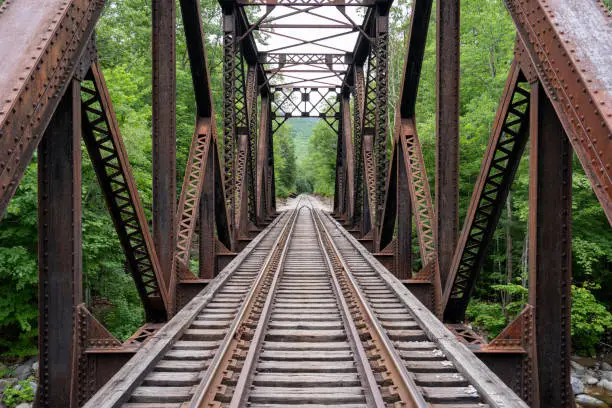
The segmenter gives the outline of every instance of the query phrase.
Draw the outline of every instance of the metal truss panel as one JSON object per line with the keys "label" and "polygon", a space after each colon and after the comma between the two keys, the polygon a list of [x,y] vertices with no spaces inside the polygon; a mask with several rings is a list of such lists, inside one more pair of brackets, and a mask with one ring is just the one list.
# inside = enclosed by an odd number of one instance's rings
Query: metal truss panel
{"label": "metal truss panel", "polygon": [[258,95],[257,72],[257,67],[253,65],[248,67],[246,86],[246,100],[248,119],[248,126],[249,130],[248,137],[248,142],[249,146],[247,160],[248,206],[248,217],[251,223],[256,225],[257,221],[255,192],[256,186],[256,168],[255,168],[257,153],[257,140],[258,126],[257,119]]}
{"label": "metal truss panel", "polygon": [[176,263],[180,263],[187,269],[190,262],[190,254],[193,235],[195,229],[200,199],[201,199],[204,182],[206,175],[207,162],[209,159],[209,152],[212,141],[212,134],[210,119],[199,119],[193,136],[178,207],[177,242],[175,253],[175,264],[173,267],[173,279],[175,279],[178,272]]}
{"label": "metal truss panel", "polygon": [[355,179],[354,183],[355,187],[354,200],[354,226],[360,226],[362,218],[363,196],[364,195],[363,184],[364,164],[363,159],[363,136],[362,132],[363,120],[363,114],[365,94],[365,84],[363,68],[358,66],[354,70],[353,105],[353,115],[354,113],[353,128],[354,162],[355,170]]}
{"label": "metal truss panel", "polygon": [[501,101],[480,172],[477,180],[463,228],[453,259],[444,292],[445,320],[452,322],[461,322],[473,291],[490,243],[513,180],[528,137],[529,103],[529,89],[517,63],[513,62]]}
{"label": "metal truss panel", "polygon": [[41,2],[36,0],[9,1],[0,6],[0,100],[0,214],[3,214],[49,122],[72,78],[104,5],[102,0],[52,0]]}
{"label": "metal truss panel", "polygon": [[340,109],[339,105],[340,95],[340,91],[339,87],[274,87],[272,97],[272,118],[274,122],[273,133],[287,120],[291,117],[316,117],[324,119],[327,122],[340,120]]}
{"label": "metal truss panel", "polygon": [[437,252],[436,231],[435,225],[436,223],[433,213],[432,201],[421,148],[413,121],[409,120],[403,119],[401,125],[398,143],[402,144],[403,157],[398,159],[404,160],[408,175],[413,212],[415,217],[419,241],[419,248],[422,260],[424,266],[431,262],[436,261]]}
{"label": "metal truss panel", "polygon": [[236,117],[235,94],[236,74],[235,70],[236,58],[236,34],[234,30],[235,18],[233,14],[225,15],[224,25],[229,25],[225,29],[223,40],[223,156],[224,172],[223,170],[225,200],[229,213],[231,230],[234,226],[235,213],[234,170],[234,155],[236,135]]}
{"label": "metal truss panel", "polygon": [[307,65],[311,64],[320,65],[344,65],[349,63],[352,55],[348,53],[343,54],[339,53],[288,53],[274,53],[260,52],[258,60],[262,64],[277,65],[281,66],[287,64],[293,65],[298,64],[303,64]]}
{"label": "metal truss panel", "polygon": [[98,63],[92,65],[91,73],[87,81],[82,84],[83,138],[100,184],[138,291],[146,312],[148,321],[162,321],[166,318],[169,301],[166,286],[164,282],[152,239],[129,163],[126,150],[121,137],[105,82]]}
{"label": "metal truss panel", "polygon": [[612,26],[608,13],[602,1],[522,0],[508,0],[507,7],[517,27],[518,33],[522,41],[548,97],[552,102],[558,116],[605,212],[608,219],[612,224],[612,144],[610,140],[612,133],[612,72],[609,68],[612,64]]}

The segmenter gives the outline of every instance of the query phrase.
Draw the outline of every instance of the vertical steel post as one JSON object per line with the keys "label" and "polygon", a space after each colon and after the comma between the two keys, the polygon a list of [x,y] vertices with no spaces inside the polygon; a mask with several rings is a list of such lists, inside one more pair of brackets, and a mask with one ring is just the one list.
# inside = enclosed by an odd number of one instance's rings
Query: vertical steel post
{"label": "vertical steel post", "polygon": [[175,0],[152,0],[152,130],[153,146],[152,150],[153,174],[153,213],[152,217],[153,231],[153,238],[166,285],[169,285],[175,246],[176,180],[176,133],[175,118],[176,102],[175,98],[176,88],[175,43]]}
{"label": "vertical steel post", "polygon": [[397,251],[396,255],[397,257],[395,270],[397,279],[408,279],[412,277],[412,207],[408,177],[408,170],[406,166],[405,157],[402,143],[396,143],[397,153],[397,181],[396,185],[397,220]]}
{"label": "vertical steel post", "polygon": [[234,66],[236,61],[236,37],[235,28],[236,24],[235,11],[233,8],[227,12],[224,8],[223,21],[223,28],[224,32],[223,43],[223,154],[225,194],[226,198],[226,205],[229,211],[229,218],[230,228],[232,235],[232,242],[234,242],[235,214],[234,173],[234,154],[236,134],[236,108],[234,104],[235,96],[235,84],[236,82]]}
{"label": "vertical steel post", "polygon": [[270,132],[269,131],[270,127],[269,94],[261,95],[261,101],[260,108],[261,110],[259,128],[259,137],[257,141],[256,170],[257,177],[256,194],[257,206],[256,204],[257,216],[257,220],[258,224],[263,224],[268,215],[267,210],[267,155]]}
{"label": "vertical steel post", "polygon": [[532,85],[530,111],[530,143],[529,228],[529,303],[535,307],[536,352],[538,373],[534,377],[539,378],[539,399],[541,407],[567,407],[572,405],[573,396],[570,385],[570,355],[571,349],[570,330],[571,276],[571,201],[572,178],[571,167],[572,151],[566,134],[548,97],[540,84],[536,83]]}
{"label": "vertical steel post", "polygon": [[77,367],[78,338],[76,324],[76,306],[82,302],[82,279],[81,194],[81,103],[79,82],[73,80],[59,104],[38,147],[39,243],[39,360],[40,379],[37,399],[39,407],[77,407]]}
{"label": "vertical steel post", "polygon": [[258,130],[257,117],[258,88],[257,65],[248,65],[246,84],[246,98],[247,106],[249,147],[247,163],[248,203],[248,215],[249,219],[253,224],[257,224],[256,203],[255,195],[256,183],[256,169],[257,147]]}
{"label": "vertical steel post", "polygon": [[355,172],[354,149],[352,137],[352,131],[350,109],[350,94],[347,90],[342,92],[341,107],[341,119],[342,123],[341,127],[342,131],[343,142],[345,150],[345,164],[346,168],[345,177],[345,192],[343,197],[346,215],[346,216],[351,226],[353,222],[354,208]]}
{"label": "vertical steel post", "polygon": [[436,109],[436,151],[435,212],[437,219],[438,255],[442,285],[445,285],[450,269],[455,248],[457,243],[459,222],[458,213],[459,191],[458,177],[459,173],[459,68],[460,64],[459,51],[460,21],[459,0],[437,0],[436,15],[436,29],[437,39],[436,56],[437,86]]}
{"label": "vertical steel post", "polygon": [[354,80],[353,103],[354,121],[353,125],[354,161],[355,170],[354,183],[354,226],[360,229],[361,234],[363,234],[362,223],[364,195],[364,180],[363,176],[364,172],[363,165],[363,116],[365,92],[365,86],[363,66],[355,66]]}
{"label": "vertical steel post", "polygon": [[388,172],[387,147],[387,133],[388,117],[387,113],[388,91],[388,9],[383,12],[382,7],[377,7],[375,47],[376,63],[376,100],[374,146],[376,170],[376,189],[374,209],[376,216],[374,228],[374,249],[379,251],[379,235],[384,209],[385,191]]}
{"label": "vertical steel post", "polygon": [[204,279],[212,279],[217,271],[216,268],[216,247],[215,224],[215,172],[214,151],[210,148],[206,162],[204,180],[199,206],[199,278]]}

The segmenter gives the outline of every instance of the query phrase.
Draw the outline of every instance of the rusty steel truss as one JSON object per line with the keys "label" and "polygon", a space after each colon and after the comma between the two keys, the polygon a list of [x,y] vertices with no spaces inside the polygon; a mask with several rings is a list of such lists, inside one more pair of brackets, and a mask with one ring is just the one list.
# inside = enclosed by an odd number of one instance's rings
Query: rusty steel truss
{"label": "rusty steel truss", "polygon": [[[517,30],[514,57],[463,225],[459,232],[459,1],[436,1],[436,159],[432,194],[418,135],[415,106],[433,0],[414,0],[394,128],[389,130],[389,0],[219,0],[223,22],[223,91],[221,135],[217,131],[199,0],[179,0],[197,110],[192,141],[180,195],[176,201],[176,105],[175,0],[152,0],[152,91],[153,193],[151,229],[132,173],[111,100],[98,60],[93,31],[104,6],[104,0],[5,1],[0,7],[0,210],[4,214],[29,163],[38,149],[39,307],[40,385],[37,396],[38,406],[79,407],[98,389],[277,215],[274,167],[274,135],[291,117],[314,117],[327,122],[337,138],[336,167],[333,215],[467,345],[532,407],[566,407],[572,405],[569,371],[570,343],[572,156],[575,152],[607,217],[612,221],[612,22],[601,1],[509,0],[505,2]],[[97,321],[84,302],[82,276],[81,141],[85,145],[144,309],[147,322],[125,342],[118,341]],[[526,308],[497,338],[488,343],[465,324],[465,315],[520,162],[529,144],[529,210],[528,233],[529,293]],[[254,32],[286,41],[262,50]],[[354,38],[353,49],[344,49],[329,40]],[[284,30],[304,29],[315,36],[297,36]],[[350,9],[361,8],[364,19],[357,21]],[[419,250],[413,255],[413,224]],[[321,7],[338,12],[337,17],[322,13]],[[195,253],[200,269],[190,270]]]}

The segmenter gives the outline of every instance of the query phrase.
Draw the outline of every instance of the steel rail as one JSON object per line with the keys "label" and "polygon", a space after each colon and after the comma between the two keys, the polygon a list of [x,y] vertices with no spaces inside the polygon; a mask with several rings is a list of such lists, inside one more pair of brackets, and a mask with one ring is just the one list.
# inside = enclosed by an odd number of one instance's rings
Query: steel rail
{"label": "steel rail", "polygon": [[351,312],[346,299],[343,294],[341,286],[335,274],[330,255],[326,249],[321,231],[317,222],[315,214],[316,210],[311,207],[311,215],[314,224],[317,237],[317,242],[324,256],[331,276],[334,290],[341,306],[342,316],[349,340],[353,343],[358,357],[357,364],[359,372],[365,379],[370,390],[370,395],[366,395],[367,401],[377,407],[386,406],[384,401],[366,352],[360,339],[359,333],[354,321],[351,316]]}
{"label": "steel rail", "polygon": [[406,369],[392,342],[388,337],[371,308],[368,302],[351,273],[341,254],[323,223],[320,216],[319,211],[316,211],[316,226],[318,230],[322,231],[326,238],[326,242],[331,250],[332,254],[341,266],[340,271],[347,282],[350,290],[357,300],[365,322],[374,341],[378,346],[381,353],[381,360],[385,362],[387,367],[391,371],[395,386],[404,406],[409,407],[427,408],[430,406],[423,397],[418,387]]}
{"label": "steel rail", "polygon": [[[229,408],[239,408],[243,402],[244,399],[248,396],[246,391],[250,382],[250,378],[256,359],[259,354],[264,339],[267,326],[271,316],[271,309],[274,298],[280,277],[284,268],[284,264],[292,239],[291,233],[287,238],[281,254],[279,261],[263,307],[260,314],[260,318],[256,329],[250,344],[249,349],[241,370],[241,374],[236,385]],[[302,207],[296,206],[294,222],[290,232],[293,232],[295,223],[299,216]]]}
{"label": "steel rail", "polygon": [[[143,345],[133,358],[128,361],[106,384],[96,392],[92,398],[85,403],[84,408],[119,408],[128,400],[134,391],[155,366],[179,339],[201,311],[213,300],[215,296],[230,280],[233,275],[247,259],[248,255],[252,253],[268,235],[285,217],[279,216],[260,234],[233,260],[229,263],[213,282],[212,282],[175,315],[173,319],[151,338],[147,343]],[[281,236],[289,221],[285,225],[279,234]]]}
{"label": "steel rail", "polygon": [[[236,316],[214,358],[209,367],[206,371],[200,383],[195,390],[194,395],[189,404],[189,408],[199,408],[207,406],[207,401],[214,399],[214,394],[211,398],[212,386],[219,377],[223,375],[222,368],[224,362],[228,361],[228,352],[234,349],[231,345],[235,345],[237,336],[239,331],[242,327],[246,316],[251,312],[256,296],[260,291],[266,278],[270,272],[268,269],[272,263],[274,255],[278,253],[278,246],[284,237],[286,242],[281,250],[281,258],[285,252],[296,222],[298,211],[294,210],[289,219],[273,245],[272,250],[266,259],[259,275],[249,291],[239,311]],[[280,268],[278,267],[273,272],[276,280],[277,273]]]}
{"label": "steel rail", "polygon": [[[351,316],[350,309],[342,293],[342,289],[333,272],[333,267],[326,251],[319,231],[316,226],[316,221],[313,214],[315,210],[309,205],[305,205],[309,210],[317,236],[316,244],[326,262],[338,307],[351,349],[358,357],[355,361],[362,384],[367,391],[364,396],[368,407],[381,407],[386,405],[382,396],[355,324]],[[253,381],[253,376],[257,359],[260,355],[272,313],[272,308],[276,293],[276,289],[280,283],[284,269],[285,258],[290,252],[291,237],[287,241],[276,272],[265,301],[257,327],[250,344],[248,352],[240,372],[240,376],[234,389],[229,408],[238,408],[246,406],[249,395],[248,391]],[[296,220],[304,206],[297,208]]]}
{"label": "steel rail", "polygon": [[427,336],[444,354],[447,359],[453,363],[460,374],[465,377],[468,381],[477,391],[479,396],[492,408],[527,408],[525,402],[521,399],[477,357],[463,344],[456,339],[455,335],[451,332],[418,299],[371,254],[360,245],[358,241],[335,220],[328,214],[324,214],[326,221],[337,230],[355,250],[359,251],[365,262],[380,276],[381,280],[397,297],[413,316],[421,329],[425,331]]}

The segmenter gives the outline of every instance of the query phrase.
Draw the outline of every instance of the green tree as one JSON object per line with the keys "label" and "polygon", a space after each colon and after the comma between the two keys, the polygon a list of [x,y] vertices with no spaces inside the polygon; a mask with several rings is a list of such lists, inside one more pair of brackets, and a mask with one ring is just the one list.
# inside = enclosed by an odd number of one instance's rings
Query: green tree
{"label": "green tree", "polygon": [[313,133],[308,143],[308,152],[307,157],[304,163],[305,174],[309,175],[307,179],[312,187],[312,192],[330,197],[334,194],[335,182],[336,151],[337,141],[337,134],[325,121],[320,121],[313,127]]}
{"label": "green tree", "polygon": [[291,125],[285,124],[274,133],[274,141],[273,139],[274,151],[275,183],[277,197],[287,197],[289,193],[294,192],[295,188],[296,174],[297,168],[295,150],[295,143],[291,133]]}

